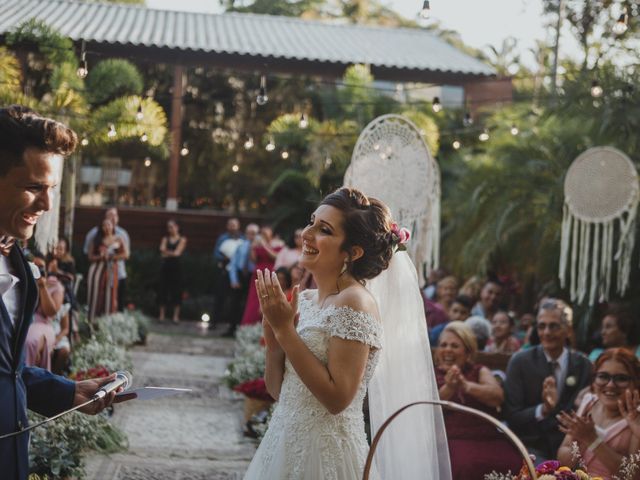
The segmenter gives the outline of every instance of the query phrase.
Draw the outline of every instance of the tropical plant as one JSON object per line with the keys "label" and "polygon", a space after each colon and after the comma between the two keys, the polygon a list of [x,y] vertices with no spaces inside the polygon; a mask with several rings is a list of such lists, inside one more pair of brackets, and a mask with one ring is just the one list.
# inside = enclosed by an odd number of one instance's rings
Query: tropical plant
{"label": "tropical plant", "polygon": [[122,96],[140,95],[142,91],[144,83],[142,76],[135,65],[126,60],[114,58],[101,61],[91,68],[86,80],[87,90],[87,99],[94,105],[101,105]]}

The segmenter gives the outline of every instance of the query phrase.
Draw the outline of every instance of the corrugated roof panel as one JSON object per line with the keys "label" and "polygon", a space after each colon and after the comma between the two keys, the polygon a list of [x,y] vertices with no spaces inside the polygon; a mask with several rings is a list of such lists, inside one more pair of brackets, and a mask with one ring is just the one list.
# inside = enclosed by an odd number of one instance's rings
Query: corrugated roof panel
{"label": "corrugated roof panel", "polygon": [[84,3],[73,0],[0,0],[0,33],[5,33],[26,20],[34,17],[44,20],[63,34],[75,40],[83,39],[115,44],[126,44],[182,50],[200,50],[205,52],[247,55],[269,58],[293,59],[346,64],[355,63],[368,63],[372,66],[481,75],[492,75],[496,72],[487,65],[448,44],[428,31],[422,29],[390,28],[328,23],[319,21],[309,21],[288,17],[248,14],[210,14],[156,10],[137,6],[117,4]]}

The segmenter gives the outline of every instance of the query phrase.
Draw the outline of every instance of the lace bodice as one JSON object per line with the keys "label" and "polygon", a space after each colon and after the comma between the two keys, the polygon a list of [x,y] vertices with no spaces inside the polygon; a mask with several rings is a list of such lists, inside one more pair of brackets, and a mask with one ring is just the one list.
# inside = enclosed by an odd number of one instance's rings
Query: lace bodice
{"label": "lace bodice", "polygon": [[[313,291],[305,291],[300,295],[298,333],[306,345],[325,366],[328,360],[328,347],[330,336],[365,343],[371,347],[363,379],[355,397],[349,406],[339,414],[333,415],[318,401],[299,378],[289,361],[285,360],[285,371],[278,404],[271,420],[268,431],[260,447],[262,452],[261,459],[268,471],[272,455],[283,442],[287,456],[287,471],[280,478],[295,479],[302,478],[301,472],[310,455],[319,456],[323,469],[323,480],[330,480],[341,477],[335,470],[345,455],[354,454],[359,468],[363,468],[368,448],[364,429],[363,404],[367,384],[373,374],[382,342],[382,326],[372,315],[345,307],[328,306],[321,309],[313,299]],[[307,452],[310,437],[320,440],[319,452]]]}

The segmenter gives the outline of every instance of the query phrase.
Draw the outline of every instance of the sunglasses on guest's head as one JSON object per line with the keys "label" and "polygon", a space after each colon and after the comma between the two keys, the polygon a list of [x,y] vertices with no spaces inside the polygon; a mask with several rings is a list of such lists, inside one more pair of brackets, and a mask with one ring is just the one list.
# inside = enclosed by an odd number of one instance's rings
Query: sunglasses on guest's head
{"label": "sunglasses on guest's head", "polygon": [[595,376],[594,383],[599,386],[606,386],[612,380],[615,386],[621,388],[625,388],[629,386],[633,377],[625,374],[616,374],[612,375],[606,372],[598,372]]}

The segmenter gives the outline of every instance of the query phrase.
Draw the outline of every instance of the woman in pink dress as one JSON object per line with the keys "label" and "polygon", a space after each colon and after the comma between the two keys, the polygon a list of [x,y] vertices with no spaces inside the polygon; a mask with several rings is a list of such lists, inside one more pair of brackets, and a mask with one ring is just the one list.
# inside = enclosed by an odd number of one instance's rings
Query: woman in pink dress
{"label": "woman in pink dress", "polygon": [[260,231],[260,235],[256,237],[251,250],[251,258],[255,265],[255,268],[250,280],[247,301],[241,323],[241,325],[252,325],[261,322],[261,315],[259,301],[257,294],[255,282],[257,277],[256,271],[267,269],[273,272],[275,259],[282,246],[281,241],[274,238],[271,226],[263,226]]}
{"label": "woman in pink dress", "polygon": [[610,479],[618,473],[622,459],[640,449],[640,414],[638,410],[640,403],[639,387],[640,383],[640,361],[629,350],[622,348],[606,350],[597,360],[594,379],[591,387],[592,393],[585,394],[577,413],[562,412],[558,417],[560,428],[566,435],[558,451],[558,459],[563,465],[575,466],[577,460],[572,452],[574,443],[577,444],[583,463],[590,475]]}

